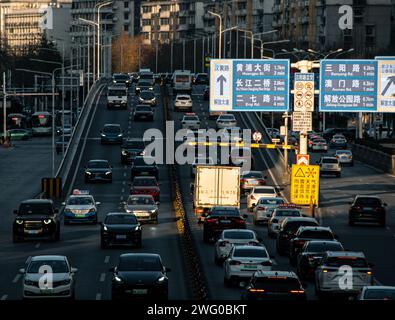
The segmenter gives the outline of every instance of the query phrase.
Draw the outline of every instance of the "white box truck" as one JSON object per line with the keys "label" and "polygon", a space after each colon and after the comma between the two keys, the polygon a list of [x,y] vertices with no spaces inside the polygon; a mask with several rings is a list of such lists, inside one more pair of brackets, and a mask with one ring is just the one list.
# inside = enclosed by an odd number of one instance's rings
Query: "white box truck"
{"label": "white box truck", "polygon": [[196,173],[193,193],[194,195],[194,208],[195,214],[199,216],[199,221],[201,221],[207,213],[209,209],[215,206],[228,206],[240,208],[240,167],[222,166],[214,166],[198,165],[196,168]]}
{"label": "white box truck", "polygon": [[188,70],[176,70],[173,74],[172,80],[173,94],[175,96],[179,93],[189,94],[189,96],[192,92],[192,76],[190,71]]}

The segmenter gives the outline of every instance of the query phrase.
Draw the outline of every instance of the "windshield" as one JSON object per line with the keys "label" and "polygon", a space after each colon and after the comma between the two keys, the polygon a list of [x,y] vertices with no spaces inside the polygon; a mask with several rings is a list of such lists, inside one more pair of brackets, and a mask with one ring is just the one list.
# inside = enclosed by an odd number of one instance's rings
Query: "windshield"
{"label": "windshield", "polygon": [[133,185],[136,186],[157,186],[156,180],[154,179],[141,179],[135,178],[133,181]]}
{"label": "windshield", "polygon": [[307,252],[316,252],[335,251],[343,251],[343,248],[341,244],[337,242],[330,243],[320,242],[309,242],[306,249]]}
{"label": "windshield", "polygon": [[236,257],[242,257],[261,258],[268,258],[266,251],[261,249],[255,248],[242,248],[242,247],[234,250],[233,256]]}
{"label": "windshield", "polygon": [[150,92],[142,92],[140,95],[141,98],[144,99],[153,99],[155,97],[154,93]]}
{"label": "windshield", "polygon": [[275,212],[275,216],[278,217],[296,217],[301,216],[301,214],[299,210],[289,210],[277,209]]}
{"label": "windshield", "polygon": [[124,146],[125,147],[129,149],[134,149],[143,150],[145,149],[145,145],[144,141],[127,141]]}
{"label": "windshield", "polygon": [[330,231],[322,230],[304,230],[299,236],[300,238],[317,239],[329,239],[333,240],[333,236],[331,232]]}
{"label": "windshield", "polygon": [[108,133],[119,133],[121,132],[121,128],[118,126],[106,126],[103,128],[103,132]]}
{"label": "windshield", "polygon": [[138,86],[149,87],[151,86],[151,83],[146,81],[140,81],[138,84]]}
{"label": "windshield", "polygon": [[338,160],[337,159],[325,158],[327,159],[323,159],[322,162],[323,163],[328,163],[337,164],[338,162]]}
{"label": "windshield", "polygon": [[32,118],[32,123],[33,127],[48,127],[52,125],[51,121],[52,117],[49,115],[33,115]]}
{"label": "windshield", "polygon": [[126,96],[127,94],[126,90],[109,90],[108,92],[108,96]]}
{"label": "windshield", "polygon": [[364,298],[366,299],[385,300],[395,300],[395,290],[393,289],[369,289],[365,291]]}
{"label": "windshield", "polygon": [[116,215],[111,215],[107,216],[105,220],[105,224],[138,224],[137,219],[134,215],[128,214],[118,214]]}
{"label": "windshield", "polygon": [[144,73],[140,74],[140,79],[151,79],[152,81],[153,77],[153,74],[151,73]]}
{"label": "windshield", "polygon": [[125,75],[114,75],[114,80],[124,81],[129,80],[129,76]]}
{"label": "windshield", "polygon": [[235,119],[233,115],[221,115],[220,118],[220,120],[223,120],[234,121]]}
{"label": "windshield", "polygon": [[262,178],[263,176],[261,172],[250,172],[248,173],[244,173],[242,174],[242,178]]}
{"label": "windshield", "polygon": [[91,197],[70,197],[68,201],[67,200],[67,205],[93,205],[93,202]]}
{"label": "windshield", "polygon": [[275,190],[274,190],[270,188],[255,188],[253,192],[255,194],[268,194],[266,193],[272,194],[276,194]]}
{"label": "windshield", "polygon": [[179,96],[178,95],[177,100],[190,100],[190,97],[186,96]]}
{"label": "windshield", "polygon": [[375,198],[359,198],[355,201],[355,205],[369,206],[374,207],[380,207],[381,205],[381,201],[379,199]]}
{"label": "windshield", "polygon": [[[155,159],[152,157],[136,157],[133,161],[133,166],[147,166],[155,163]],[[149,164],[146,163],[148,162]]]}
{"label": "windshield", "polygon": [[31,261],[28,268],[27,273],[43,273],[45,272],[41,272],[40,268],[44,266],[52,268],[51,269],[52,273],[68,273],[69,271],[68,265],[67,265],[66,261],[62,260],[42,260],[38,261]]}
{"label": "windshield", "polygon": [[212,217],[213,215],[218,216],[239,216],[240,214],[238,210],[226,210],[216,209],[211,212]]}
{"label": "windshield", "polygon": [[338,151],[337,150],[336,155],[346,154],[344,155],[351,155],[351,151],[344,150],[342,151]]}
{"label": "windshield", "polygon": [[133,196],[128,198],[127,205],[154,205],[154,201],[152,197],[133,197]]}
{"label": "windshield", "polygon": [[185,116],[183,120],[186,121],[197,121],[199,120],[198,117],[194,116]]}
{"label": "windshield", "polygon": [[126,257],[122,257],[119,264],[118,269],[120,271],[162,271],[162,265],[160,261],[157,257],[153,256],[130,256]]}
{"label": "windshield", "polygon": [[366,259],[361,258],[347,257],[331,257],[326,260],[325,265],[325,266],[332,267],[340,267],[346,265],[357,268],[368,268],[368,264],[366,260]]}
{"label": "windshield", "polygon": [[283,199],[268,199],[262,198],[261,200],[260,198],[259,204],[266,205],[277,205],[285,203]]}
{"label": "windshield", "polygon": [[19,210],[19,214],[24,215],[34,214],[45,215],[52,215],[53,213],[53,208],[51,204],[43,203],[22,203],[20,206]]}
{"label": "windshield", "polygon": [[246,240],[250,239],[254,239],[255,237],[253,233],[251,232],[247,232],[231,231],[227,231],[225,232],[224,233],[224,238],[229,239],[246,239]]}
{"label": "windshield", "polygon": [[317,226],[317,223],[313,221],[290,221],[286,223],[284,227],[284,230],[288,232],[295,232],[302,226]]}
{"label": "windshield", "polygon": [[107,162],[101,161],[91,161],[89,162],[87,167],[90,168],[109,168],[109,164]]}

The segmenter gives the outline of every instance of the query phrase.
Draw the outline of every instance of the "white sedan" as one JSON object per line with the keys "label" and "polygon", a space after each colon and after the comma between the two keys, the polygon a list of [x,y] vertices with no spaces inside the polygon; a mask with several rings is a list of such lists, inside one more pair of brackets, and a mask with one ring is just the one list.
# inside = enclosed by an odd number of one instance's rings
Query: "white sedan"
{"label": "white sedan", "polygon": [[183,118],[181,122],[182,124],[182,128],[185,129],[198,130],[200,127],[200,120],[198,116],[194,113],[187,113],[187,114],[183,116]]}
{"label": "white sedan", "polygon": [[335,154],[335,156],[339,161],[340,164],[350,164],[352,167],[354,164],[353,155],[351,150],[337,150]]}
{"label": "white sedan", "polygon": [[327,152],[328,150],[328,145],[325,139],[315,139],[314,141],[313,139],[312,145],[311,147],[312,151],[322,151]]}
{"label": "white sedan", "polygon": [[237,126],[237,122],[235,116],[232,114],[223,114],[219,116],[216,121],[216,125],[217,129],[222,129],[230,127],[235,127]]}
{"label": "white sedan", "polygon": [[259,186],[261,187],[256,187],[252,189],[250,193],[247,193],[247,207],[249,211],[252,211],[253,209],[256,205],[260,198],[273,198],[278,196],[278,194],[275,188],[270,186]]}
{"label": "white sedan", "polygon": [[224,285],[230,285],[234,281],[247,280],[252,277],[253,274],[258,271],[271,271],[273,263],[265,247],[263,246],[253,246],[247,245],[245,246],[233,246],[230,252],[228,257],[224,263]]}
{"label": "white sedan", "polygon": [[220,237],[217,241],[215,245],[215,255],[214,260],[217,265],[220,265],[228,256],[233,246],[248,245],[255,245],[259,246],[260,245],[255,232],[251,230],[245,229],[229,229],[222,232]]}
{"label": "white sedan", "polygon": [[178,94],[175,99],[174,104],[174,111],[178,111],[182,109],[184,110],[188,110],[192,111],[193,103],[191,98],[190,95],[188,95],[182,94],[184,95]]}
{"label": "white sedan", "polygon": [[267,223],[270,218],[273,211],[276,208],[280,205],[285,203],[284,199],[280,197],[277,197],[273,198],[260,198],[253,210],[253,223],[256,225],[262,223]]}
{"label": "white sedan", "polygon": [[[66,256],[54,255],[44,255],[42,256],[37,256],[29,257],[26,263],[26,269],[20,269],[19,273],[23,275],[23,299],[52,298],[74,299],[75,295],[75,274],[78,270],[71,267]],[[49,276],[43,280],[45,272]]]}

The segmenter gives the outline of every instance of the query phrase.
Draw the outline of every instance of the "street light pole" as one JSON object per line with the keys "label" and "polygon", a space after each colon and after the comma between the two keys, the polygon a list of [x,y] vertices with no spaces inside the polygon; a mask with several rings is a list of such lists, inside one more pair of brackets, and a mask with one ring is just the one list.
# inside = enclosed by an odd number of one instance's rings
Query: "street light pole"
{"label": "street light pole", "polygon": [[3,72],[3,143],[7,142],[6,141],[7,134],[6,121],[6,103],[7,99],[6,92],[6,74],[7,73]]}
{"label": "street light pole", "polygon": [[100,42],[100,19],[100,10],[101,8],[112,4],[114,2],[110,1],[112,2],[107,2],[101,3],[97,5],[97,30],[98,28],[97,37],[97,79],[98,81],[100,78],[101,71],[100,68],[100,53],[101,49]]}
{"label": "street light pole", "polygon": [[208,13],[215,16],[219,18],[219,59],[223,58],[222,57],[222,19],[221,15],[218,14],[211,11],[208,11]]}

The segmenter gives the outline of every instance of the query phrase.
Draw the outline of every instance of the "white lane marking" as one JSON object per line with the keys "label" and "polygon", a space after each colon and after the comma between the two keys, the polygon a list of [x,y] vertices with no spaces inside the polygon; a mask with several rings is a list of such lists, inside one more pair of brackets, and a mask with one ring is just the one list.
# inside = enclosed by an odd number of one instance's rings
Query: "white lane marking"
{"label": "white lane marking", "polygon": [[17,283],[21,277],[21,274],[17,274],[13,280],[12,283]]}
{"label": "white lane marking", "polygon": [[9,295],[4,294],[6,295],[3,295],[0,299],[0,300],[5,301],[3,300],[7,300],[8,296]]}
{"label": "white lane marking", "polygon": [[126,177],[126,172],[124,172],[123,176]]}
{"label": "white lane marking", "polygon": [[102,294],[101,293],[97,293],[96,296],[95,300],[96,299],[97,300],[101,300],[102,298]]}
{"label": "white lane marking", "polygon": [[125,188],[122,188],[122,193],[126,192],[125,191]]}
{"label": "white lane marking", "polygon": [[111,256],[106,256],[104,262],[105,264],[109,263],[110,257]]}
{"label": "white lane marking", "polygon": [[390,231],[390,227],[388,226],[386,226],[386,229]]}
{"label": "white lane marking", "polygon": [[122,197],[121,195],[120,200],[123,201],[124,199],[123,195]]}
{"label": "white lane marking", "polygon": [[104,282],[106,277],[106,274],[104,273],[102,273],[100,277],[100,282]]}
{"label": "white lane marking", "polygon": [[123,181],[122,184],[125,185],[126,185],[126,181]]}
{"label": "white lane marking", "polygon": [[42,243],[37,243],[35,246],[36,249],[40,248],[41,244]]}

